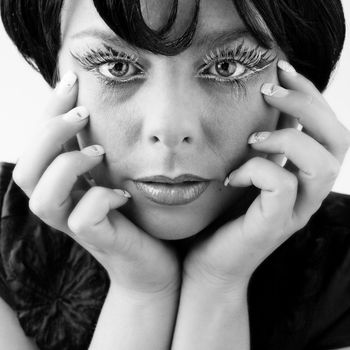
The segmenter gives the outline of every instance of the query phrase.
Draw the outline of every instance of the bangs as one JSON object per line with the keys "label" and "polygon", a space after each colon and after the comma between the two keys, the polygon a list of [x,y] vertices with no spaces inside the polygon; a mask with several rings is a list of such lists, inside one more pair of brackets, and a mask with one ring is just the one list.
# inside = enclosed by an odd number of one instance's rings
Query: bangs
{"label": "bangs", "polygon": [[118,36],[133,46],[159,54],[171,56],[176,55],[190,46],[198,23],[199,7],[200,0],[196,0],[193,9],[193,14],[190,22],[187,28],[178,38],[171,39],[170,34],[176,19],[178,11],[178,0],[173,0],[169,16],[162,27],[156,30],[149,27],[145,22],[141,8],[140,0],[93,0],[95,6],[99,14],[105,22],[113,31]]}
{"label": "bangs", "polygon": [[[277,45],[299,72],[312,81],[319,90],[323,91],[328,83],[330,75],[339,59],[344,43],[346,27],[343,8],[340,0],[231,0],[247,28],[260,45],[267,48]],[[186,15],[190,19],[183,24],[182,18],[183,14],[177,0],[91,0],[100,16],[116,35],[131,45],[157,54],[168,55],[177,55],[190,46],[197,27],[200,8],[200,0],[192,0]],[[75,1],[73,0],[0,0],[0,13],[6,31],[23,56],[33,67],[39,71],[50,85],[54,86],[58,78],[57,70],[58,56],[61,45],[61,13],[64,1]],[[162,25],[155,29],[147,25],[143,15],[141,3],[158,7],[153,13],[161,19]],[[160,7],[167,10],[164,16]],[[178,27],[177,19],[182,23]],[[184,28],[179,33],[178,28]]]}

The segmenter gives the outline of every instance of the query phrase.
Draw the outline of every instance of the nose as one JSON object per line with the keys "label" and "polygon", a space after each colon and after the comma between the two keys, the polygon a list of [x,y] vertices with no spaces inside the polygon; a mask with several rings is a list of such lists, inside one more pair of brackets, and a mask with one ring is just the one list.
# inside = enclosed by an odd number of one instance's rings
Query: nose
{"label": "nose", "polygon": [[199,139],[200,123],[199,113],[195,106],[195,102],[183,87],[170,84],[160,84],[150,91],[143,106],[143,133],[144,139],[148,145],[155,146],[163,146],[172,149],[191,146],[197,143]]}

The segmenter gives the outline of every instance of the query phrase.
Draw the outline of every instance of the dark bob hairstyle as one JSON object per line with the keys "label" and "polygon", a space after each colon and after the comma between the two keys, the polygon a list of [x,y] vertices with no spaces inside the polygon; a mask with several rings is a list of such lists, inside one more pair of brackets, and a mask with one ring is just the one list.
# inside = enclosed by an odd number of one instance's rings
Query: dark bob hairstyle
{"label": "dark bob hairstyle", "polygon": [[[298,71],[307,77],[322,91],[326,88],[331,74],[340,56],[345,38],[345,20],[341,0],[232,0],[245,24],[259,43],[265,47],[271,47],[271,40],[261,29],[261,24],[252,9],[257,10],[268,25],[274,39],[287,56],[288,60],[295,66]],[[64,0],[0,0],[1,15],[6,31],[26,60],[41,73],[45,80],[53,87],[57,81],[58,77],[56,72],[60,42],[60,15]],[[115,33],[130,44],[157,54],[169,55],[176,55],[189,46],[196,29],[200,0],[193,0],[193,14],[191,22],[180,37],[171,39],[169,34],[177,16],[178,0],[173,0],[172,6],[169,17],[163,27],[156,30],[149,28],[144,21],[141,10],[140,0],[91,0],[102,18]]]}

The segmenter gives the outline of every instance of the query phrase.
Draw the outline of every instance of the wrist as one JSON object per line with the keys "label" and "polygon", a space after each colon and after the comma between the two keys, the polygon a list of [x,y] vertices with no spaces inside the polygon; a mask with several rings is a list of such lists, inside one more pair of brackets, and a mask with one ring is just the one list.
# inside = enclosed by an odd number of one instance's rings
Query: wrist
{"label": "wrist", "polygon": [[110,287],[108,292],[108,296],[116,300],[122,300],[132,305],[155,305],[161,303],[167,302],[171,302],[178,299],[180,294],[180,284],[178,283],[171,285],[161,289],[152,291],[146,290],[139,290],[132,288],[128,288],[121,285],[111,280]]}
{"label": "wrist", "polygon": [[176,327],[173,340],[172,350],[189,349],[232,349],[235,343],[238,349],[249,349],[249,328],[247,298],[247,286],[242,284],[226,285],[218,285],[201,280],[200,281],[184,278],[182,285],[180,303],[176,321]]}
{"label": "wrist", "polygon": [[138,349],[144,349],[161,350],[170,348],[172,334],[176,318],[176,313],[178,306],[179,295],[170,289],[160,291],[153,293],[124,288],[112,281],[102,309],[92,343],[89,349],[125,349],[129,350]]}
{"label": "wrist", "polygon": [[184,273],[183,280],[183,286],[192,290],[196,290],[209,296],[211,295],[237,299],[240,298],[245,298],[246,296],[249,283],[249,278],[239,278],[218,276],[214,274],[210,274],[202,272],[200,273]]}

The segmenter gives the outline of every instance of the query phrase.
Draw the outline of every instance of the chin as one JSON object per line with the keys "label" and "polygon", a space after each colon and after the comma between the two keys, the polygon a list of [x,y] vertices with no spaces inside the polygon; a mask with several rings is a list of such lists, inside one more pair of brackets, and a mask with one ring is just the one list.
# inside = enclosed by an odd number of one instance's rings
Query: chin
{"label": "chin", "polygon": [[167,211],[145,210],[138,210],[134,207],[128,208],[127,204],[120,211],[130,220],[147,233],[156,238],[164,240],[179,240],[194,236],[205,228],[214,219],[208,216],[196,215],[190,210],[184,207],[179,209],[176,211]]}
{"label": "chin", "polygon": [[166,240],[179,240],[191,237],[195,235],[199,232],[202,230],[200,229],[195,229],[192,227],[180,227],[178,226],[176,227],[172,225],[165,225],[165,227],[159,227],[159,225],[156,226],[152,225],[145,225],[147,226],[141,228],[147,232],[154,237],[159,239]]}

